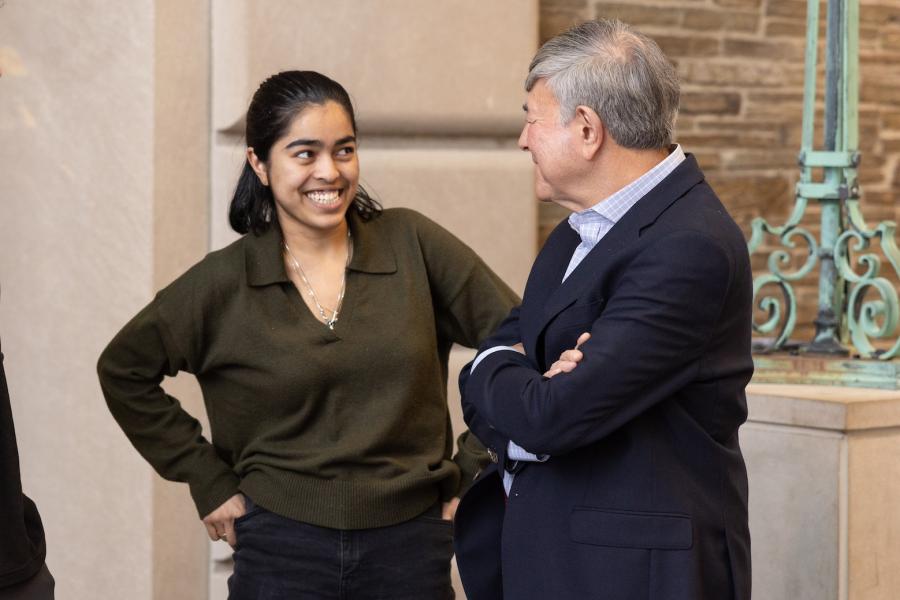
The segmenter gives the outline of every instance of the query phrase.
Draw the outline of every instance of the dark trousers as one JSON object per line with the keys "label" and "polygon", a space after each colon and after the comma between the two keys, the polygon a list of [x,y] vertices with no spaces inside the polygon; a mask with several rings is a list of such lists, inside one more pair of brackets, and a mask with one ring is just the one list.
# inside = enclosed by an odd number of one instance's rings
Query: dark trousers
{"label": "dark trousers", "polygon": [[4,588],[0,588],[0,600],[54,600],[54,594],[55,582],[45,564],[38,573],[29,579],[11,587]]}
{"label": "dark trousers", "polygon": [[234,572],[228,583],[230,600],[452,600],[454,596],[450,580],[450,560],[452,556],[452,523],[440,518],[440,505],[409,521],[388,527],[359,530],[337,530],[310,525],[279,516],[255,505],[248,498],[246,514],[235,522],[237,545],[234,555]]}

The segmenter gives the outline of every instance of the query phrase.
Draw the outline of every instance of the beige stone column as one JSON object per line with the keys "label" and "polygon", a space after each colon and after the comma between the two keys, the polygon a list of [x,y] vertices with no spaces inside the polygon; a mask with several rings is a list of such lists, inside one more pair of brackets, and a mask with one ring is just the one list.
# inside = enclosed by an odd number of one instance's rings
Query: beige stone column
{"label": "beige stone column", "polygon": [[[154,211],[153,226],[154,256],[153,288],[161,289],[209,251],[210,91],[210,6],[208,0],[155,0],[154,43],[154,186],[153,191]],[[153,476],[153,600],[193,600],[208,596],[208,538],[185,484],[167,482]],[[204,422],[204,429],[209,432],[199,387],[192,376],[183,374],[166,383],[167,391],[180,399],[184,408]]]}
{"label": "beige stone column", "polygon": [[[0,326],[18,434],[25,491],[37,501],[46,528],[49,566],[57,581],[57,598],[69,600],[194,599],[206,596],[206,544],[185,487],[162,483],[130,445],[107,411],[95,374],[96,357],[115,332],[151,298],[155,290],[204,254],[208,246],[208,144],[209,10],[206,2],[8,1],[0,2],[0,247]],[[196,394],[181,394],[188,408],[196,409]]]}
{"label": "beige stone column", "polygon": [[884,600],[900,598],[900,405],[900,392],[832,387],[752,384],[748,389],[750,417],[740,434],[749,474],[754,597],[776,600]]}

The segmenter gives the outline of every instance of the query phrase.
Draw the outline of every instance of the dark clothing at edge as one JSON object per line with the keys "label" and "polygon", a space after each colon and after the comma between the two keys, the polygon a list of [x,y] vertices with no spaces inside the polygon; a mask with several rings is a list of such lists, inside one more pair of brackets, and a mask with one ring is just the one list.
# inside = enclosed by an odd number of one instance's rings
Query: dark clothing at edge
{"label": "dark clothing at edge", "polygon": [[46,551],[43,527],[36,505],[22,491],[17,445],[5,372],[3,366],[3,355],[0,351],[0,599],[5,598],[12,587],[18,586],[42,573],[52,581],[44,566]]}

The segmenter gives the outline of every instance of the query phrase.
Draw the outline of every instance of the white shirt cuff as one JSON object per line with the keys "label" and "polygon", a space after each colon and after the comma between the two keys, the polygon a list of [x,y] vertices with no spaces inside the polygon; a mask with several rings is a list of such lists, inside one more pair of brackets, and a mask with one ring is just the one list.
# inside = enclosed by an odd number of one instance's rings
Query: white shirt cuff
{"label": "white shirt cuff", "polygon": [[470,369],[470,373],[473,372],[480,362],[489,355],[495,352],[502,350],[510,350],[515,352],[519,352],[515,348],[508,346],[494,346],[478,354],[474,360]]}

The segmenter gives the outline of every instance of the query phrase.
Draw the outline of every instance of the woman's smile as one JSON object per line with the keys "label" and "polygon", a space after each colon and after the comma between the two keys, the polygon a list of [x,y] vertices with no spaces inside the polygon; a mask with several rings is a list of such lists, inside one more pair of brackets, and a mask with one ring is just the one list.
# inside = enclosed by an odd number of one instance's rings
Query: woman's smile
{"label": "woman's smile", "polygon": [[342,207],[343,203],[342,196],[344,189],[336,189],[322,190],[320,189],[304,192],[304,194],[311,202],[320,207],[325,208],[335,208]]}

